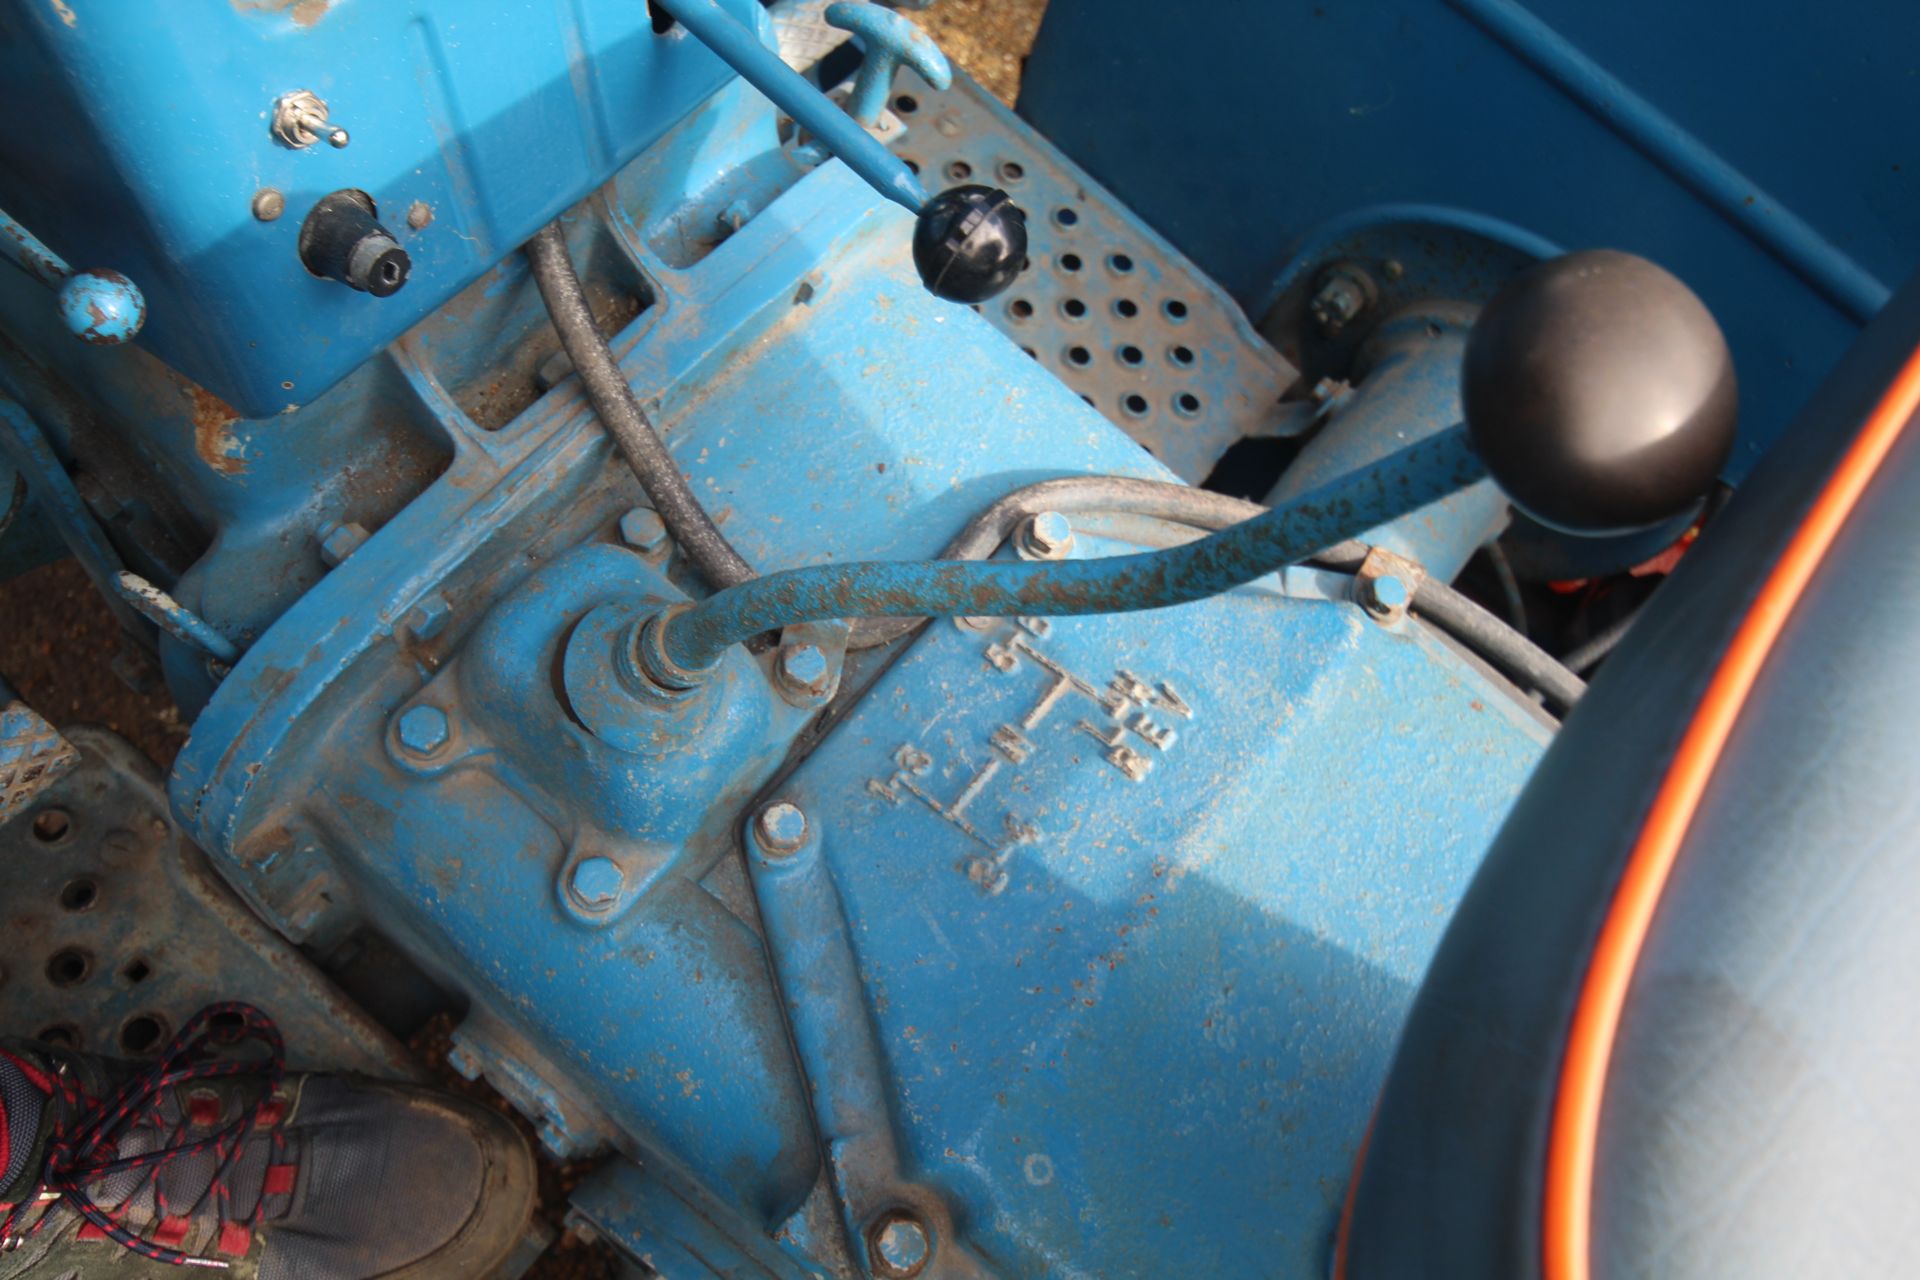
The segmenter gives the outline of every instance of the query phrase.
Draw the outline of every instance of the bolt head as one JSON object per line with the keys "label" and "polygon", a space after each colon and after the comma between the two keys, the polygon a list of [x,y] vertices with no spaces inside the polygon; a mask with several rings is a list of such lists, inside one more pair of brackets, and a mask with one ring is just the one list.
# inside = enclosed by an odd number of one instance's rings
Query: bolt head
{"label": "bolt head", "polygon": [[417,231],[423,229],[433,221],[433,212],[431,206],[424,201],[416,200],[409,205],[406,216],[406,222],[409,228]]}
{"label": "bolt head", "polygon": [[1369,612],[1379,616],[1395,616],[1403,612],[1410,604],[1410,592],[1405,581],[1395,574],[1385,574],[1371,580],[1367,586],[1365,602]]}
{"label": "bolt head", "polygon": [[437,707],[423,704],[411,707],[400,717],[397,728],[397,736],[401,746],[409,753],[418,756],[431,755],[445,746],[451,737],[450,721],[445,712]]}
{"label": "bolt head", "polygon": [[910,1277],[916,1275],[926,1266],[931,1254],[931,1244],[924,1226],[916,1219],[904,1213],[895,1213],[887,1216],[870,1232],[869,1251],[874,1272],[882,1277]]}
{"label": "bolt head", "polygon": [[575,865],[571,877],[571,889],[579,901],[590,908],[603,909],[611,906],[618,900],[624,888],[624,873],[617,863],[606,857],[595,856],[582,859]]}
{"label": "bolt head", "polygon": [[409,636],[416,642],[427,642],[441,633],[450,617],[451,610],[448,601],[437,593],[428,597],[408,611],[401,623]]}
{"label": "bolt head", "polygon": [[830,666],[826,655],[819,647],[811,644],[800,644],[783,648],[779,656],[779,675],[789,686],[805,691],[816,692],[823,688],[829,676]]}
{"label": "bolt head", "polygon": [[256,219],[265,222],[277,220],[284,212],[286,202],[283,193],[273,187],[264,187],[257,191],[251,201],[251,212]]}
{"label": "bolt head", "polygon": [[1371,283],[1350,267],[1337,270],[1326,279],[1310,301],[1309,308],[1312,319],[1328,337],[1336,336],[1369,306]]}
{"label": "bolt head", "polygon": [[337,567],[366,541],[369,535],[362,525],[353,522],[332,524],[323,528],[319,534],[319,552],[322,559],[329,567]]}
{"label": "bolt head", "polygon": [[1022,528],[1018,540],[1018,549],[1024,551],[1029,558],[1056,560],[1065,557],[1072,549],[1074,541],[1072,525],[1066,515],[1053,511],[1043,511],[1032,516]]}
{"label": "bolt head", "polygon": [[754,831],[759,844],[768,854],[781,855],[794,853],[805,843],[808,827],[806,815],[798,806],[786,801],[777,801],[763,808],[756,818]]}
{"label": "bolt head", "polygon": [[645,555],[656,555],[667,546],[668,535],[665,525],[658,513],[650,509],[636,507],[625,513],[619,521],[620,536],[627,545]]}

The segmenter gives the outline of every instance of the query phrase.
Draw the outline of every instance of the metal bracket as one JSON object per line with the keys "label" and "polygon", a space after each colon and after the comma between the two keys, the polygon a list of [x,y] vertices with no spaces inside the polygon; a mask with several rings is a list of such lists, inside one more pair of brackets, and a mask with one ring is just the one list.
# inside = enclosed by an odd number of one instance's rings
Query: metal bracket
{"label": "metal bracket", "polygon": [[1355,597],[1370,616],[1383,625],[1396,625],[1404,619],[1413,598],[1427,575],[1423,565],[1380,547],[1372,547],[1357,572],[1355,579]]}

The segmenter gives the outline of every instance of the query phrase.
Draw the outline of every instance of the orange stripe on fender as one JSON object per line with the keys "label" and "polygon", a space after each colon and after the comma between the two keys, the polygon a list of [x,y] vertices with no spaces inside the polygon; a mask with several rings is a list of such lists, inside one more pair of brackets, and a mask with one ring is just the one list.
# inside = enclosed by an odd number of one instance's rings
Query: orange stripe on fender
{"label": "orange stripe on fender", "polygon": [[1628,988],[1669,874],[1721,754],[1759,672],[1811,578],[1884,458],[1920,407],[1920,354],[1918,350],[1905,364],[1830,477],[1762,587],[1723,656],[1680,743],[1629,858],[1595,946],[1576,1007],[1560,1075],[1549,1140],[1543,1219],[1543,1271],[1545,1280],[1588,1280],[1591,1260],[1591,1214],[1597,1135],[1610,1059]]}

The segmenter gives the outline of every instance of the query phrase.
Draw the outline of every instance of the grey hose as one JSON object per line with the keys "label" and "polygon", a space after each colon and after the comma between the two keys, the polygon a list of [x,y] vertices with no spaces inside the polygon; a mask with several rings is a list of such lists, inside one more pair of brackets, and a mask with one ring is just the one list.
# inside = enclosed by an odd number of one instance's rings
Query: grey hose
{"label": "grey hose", "polygon": [[1414,612],[1465,645],[1522,687],[1533,689],[1564,715],[1585,692],[1585,683],[1571,671],[1497,617],[1444,583],[1426,578],[1415,593],[1411,605]]}
{"label": "grey hose", "polygon": [[[936,558],[944,560],[978,559],[990,555],[1026,519],[1041,512],[1121,512],[1175,521],[1199,529],[1220,530],[1266,512],[1258,504],[1181,484],[1094,475],[1041,482],[1007,494],[969,522]],[[1456,639],[1521,687],[1535,690],[1564,715],[1585,691],[1584,682],[1538,646],[1444,582],[1429,578],[1422,581],[1411,602],[1413,612]],[[925,620],[907,618],[867,618],[855,623],[850,647],[873,647],[904,635]],[[1317,566],[1349,572],[1359,569],[1369,549],[1356,541],[1332,546],[1312,559]]]}
{"label": "grey hose", "polygon": [[1596,666],[1612,652],[1627,633],[1638,615],[1637,609],[1610,624],[1585,642],[1565,655],[1562,661],[1568,669],[1581,674]]}
{"label": "grey hose", "polygon": [[1519,582],[1510,560],[1498,540],[1486,544],[1484,551],[1501,589],[1508,611],[1508,619],[1515,630],[1525,636],[1528,632],[1527,619],[1525,605]]}
{"label": "grey hose", "polygon": [[670,535],[706,582],[717,590],[755,579],[755,570],[736,552],[703,508],[623,376],[607,344],[596,327],[557,221],[541,229],[525,246],[536,284],[563,345],[602,424],[617,444]]}
{"label": "grey hose", "polygon": [[[1024,520],[1047,510],[1068,514],[1091,512],[1121,512],[1173,521],[1208,530],[1223,529],[1265,512],[1263,507],[1233,497],[1180,484],[1106,476],[1088,476],[1040,482],[1011,492],[977,515],[934,558],[951,561],[984,559],[992,554]],[[861,650],[887,643],[921,626],[925,618],[864,618],[855,623],[848,647]]]}

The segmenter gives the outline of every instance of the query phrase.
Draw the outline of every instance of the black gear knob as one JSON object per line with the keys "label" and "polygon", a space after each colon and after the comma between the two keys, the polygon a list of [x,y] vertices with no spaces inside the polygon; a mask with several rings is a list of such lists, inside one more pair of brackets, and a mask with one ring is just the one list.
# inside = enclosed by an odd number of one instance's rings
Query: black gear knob
{"label": "black gear knob", "polygon": [[918,217],[911,247],[916,266],[928,290],[941,298],[971,304],[989,300],[1010,285],[1026,264],[1028,241],[1025,214],[1006,192],[977,184],[952,188],[927,202]]}
{"label": "black gear knob", "polygon": [[1737,383],[1725,337],[1701,300],[1676,277],[1644,258],[1612,250],[1590,250],[1542,262],[1511,279],[1486,306],[1472,329],[1464,359],[1461,393],[1468,430],[1490,473],[1515,505],[1542,524],[1579,534],[1616,533],[1652,526],[1686,512],[1715,481],[1732,448],[1737,411]]}

